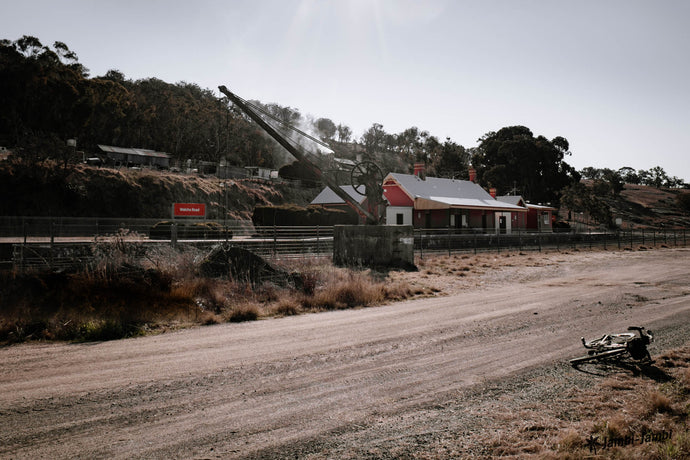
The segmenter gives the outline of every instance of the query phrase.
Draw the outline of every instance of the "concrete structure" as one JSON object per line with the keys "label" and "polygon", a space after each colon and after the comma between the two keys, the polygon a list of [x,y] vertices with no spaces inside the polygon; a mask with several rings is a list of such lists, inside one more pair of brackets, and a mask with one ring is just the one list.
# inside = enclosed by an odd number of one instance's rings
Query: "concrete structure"
{"label": "concrete structure", "polygon": [[509,234],[511,230],[511,221],[509,217],[511,213],[527,213],[526,209],[516,205],[498,201],[477,184],[471,181],[425,177],[422,168],[415,166],[415,175],[390,173],[383,180],[383,193],[389,205],[386,211],[386,225],[412,225],[416,228],[445,228],[449,227],[459,229],[500,231]]}
{"label": "concrete structure", "polygon": [[387,268],[400,268],[408,270],[415,270],[414,259],[414,235],[412,226],[364,226],[359,225],[355,226],[334,226],[333,260],[336,265],[352,267]]}
{"label": "concrete structure", "polygon": [[103,145],[98,145],[99,149],[105,153],[109,162],[115,165],[130,166],[147,166],[168,169],[170,165],[170,155],[166,153],[145,149],[129,148],[125,148]]}

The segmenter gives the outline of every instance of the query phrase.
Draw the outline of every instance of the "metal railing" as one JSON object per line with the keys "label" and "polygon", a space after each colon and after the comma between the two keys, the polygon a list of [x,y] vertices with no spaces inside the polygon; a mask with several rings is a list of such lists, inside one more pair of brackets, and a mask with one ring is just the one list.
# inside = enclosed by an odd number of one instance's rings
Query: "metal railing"
{"label": "metal railing", "polygon": [[[256,227],[246,221],[174,221],[162,221],[158,219],[37,218],[0,217],[0,268],[13,268],[21,270],[42,269],[65,269],[85,264],[92,258],[98,245],[116,243],[141,245],[147,249],[158,246],[191,247],[206,250],[216,244],[225,243],[246,249],[267,259],[333,257],[333,227],[282,226]],[[660,229],[570,232],[531,232],[515,229],[510,233],[500,233],[493,229],[473,229],[439,228],[439,229],[414,229],[414,252],[421,257],[433,254],[470,253],[512,251],[540,251],[544,249],[584,249],[589,248],[616,249],[665,246],[670,247],[687,246],[687,229]]]}
{"label": "metal railing", "polygon": [[450,228],[444,229],[415,229],[415,250],[422,258],[426,254],[481,252],[494,251],[540,251],[544,249],[613,249],[638,248],[642,246],[658,247],[663,246],[673,247],[680,246],[687,246],[687,229],[635,229],[606,231],[602,230],[582,232],[526,232],[518,229],[508,234],[489,229],[478,230],[471,233]]}
{"label": "metal railing", "polygon": [[24,271],[46,269],[61,270],[83,266],[95,257],[99,245],[138,245],[147,250],[165,245],[182,250],[189,247],[206,250],[217,244],[228,244],[248,250],[267,259],[333,257],[333,227],[310,226],[280,227],[255,227],[249,222],[242,221],[223,224],[218,221],[186,221],[176,222],[147,219],[112,220],[56,219],[18,219],[10,225],[0,225],[0,268],[12,268]]}

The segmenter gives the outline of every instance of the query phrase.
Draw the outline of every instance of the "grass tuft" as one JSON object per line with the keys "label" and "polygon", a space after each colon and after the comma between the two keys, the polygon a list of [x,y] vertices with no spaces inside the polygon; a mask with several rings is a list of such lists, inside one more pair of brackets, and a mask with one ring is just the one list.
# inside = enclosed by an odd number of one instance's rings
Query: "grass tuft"
{"label": "grass tuft", "polygon": [[228,318],[228,322],[239,322],[254,321],[258,319],[260,315],[259,309],[256,305],[248,304],[244,305],[238,306],[232,310]]}

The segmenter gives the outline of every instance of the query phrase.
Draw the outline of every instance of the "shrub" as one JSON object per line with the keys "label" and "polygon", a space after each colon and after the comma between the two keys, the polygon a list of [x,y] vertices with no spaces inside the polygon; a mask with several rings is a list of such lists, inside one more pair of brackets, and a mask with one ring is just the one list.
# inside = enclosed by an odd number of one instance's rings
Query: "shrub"
{"label": "shrub", "polygon": [[228,319],[231,322],[238,322],[253,321],[259,319],[259,310],[257,306],[250,304],[239,306],[233,309]]}
{"label": "shrub", "polygon": [[648,394],[647,401],[647,413],[651,415],[657,413],[668,413],[672,412],[672,402],[667,396],[663,394],[658,391],[652,391]]}
{"label": "shrub", "polygon": [[283,299],[274,307],[273,312],[274,314],[282,316],[290,316],[299,314],[301,310],[298,302],[293,299]]}
{"label": "shrub", "polygon": [[679,207],[684,210],[686,211],[690,211],[690,193],[685,192],[687,193],[681,193],[676,196],[676,201]]}

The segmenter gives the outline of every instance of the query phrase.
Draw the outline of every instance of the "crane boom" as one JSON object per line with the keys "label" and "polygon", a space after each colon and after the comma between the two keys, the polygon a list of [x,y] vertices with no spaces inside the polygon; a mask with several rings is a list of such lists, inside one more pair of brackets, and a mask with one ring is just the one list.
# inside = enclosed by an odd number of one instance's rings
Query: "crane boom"
{"label": "crane boom", "polygon": [[335,193],[348,204],[353,207],[366,218],[369,223],[378,223],[378,218],[367,210],[346,192],[331,178],[327,175],[313,162],[307,158],[305,154],[292,144],[282,135],[277,131],[257,113],[241,98],[230,91],[224,86],[220,85],[218,90],[225,95],[254,121],[260,126],[295,158],[306,165]]}

